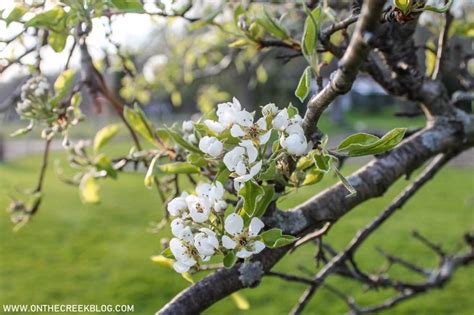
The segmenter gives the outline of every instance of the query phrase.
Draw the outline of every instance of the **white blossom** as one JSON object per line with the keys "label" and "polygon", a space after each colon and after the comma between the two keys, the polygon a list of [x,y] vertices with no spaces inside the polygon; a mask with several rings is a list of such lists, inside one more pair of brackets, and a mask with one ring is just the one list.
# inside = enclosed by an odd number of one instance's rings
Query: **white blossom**
{"label": "white blossom", "polygon": [[187,120],[182,123],[182,128],[185,133],[192,133],[193,131],[193,122],[191,120]]}
{"label": "white blossom", "polygon": [[213,209],[218,213],[221,212],[227,208],[227,203],[223,200],[225,191],[223,186],[221,182],[216,182],[216,184],[199,183],[196,189],[196,193],[201,197],[207,198],[211,204]]}
{"label": "white blossom", "polygon": [[170,225],[171,227],[172,234],[177,238],[188,242],[193,240],[193,236],[192,232],[191,227],[187,226],[186,225],[183,219],[179,218],[177,218],[172,221]]}
{"label": "white blossom", "polygon": [[201,223],[207,221],[209,217],[211,210],[211,203],[207,198],[191,195],[186,197],[186,201],[189,211],[190,216],[194,222]]}
{"label": "white blossom", "polygon": [[298,133],[293,133],[288,136],[284,136],[282,135],[280,139],[280,144],[288,153],[293,155],[300,156],[308,152],[310,146],[309,145],[304,134]]}
{"label": "white blossom", "polygon": [[207,228],[201,228],[199,233],[194,236],[194,245],[196,249],[197,249],[199,253],[204,259],[215,254],[216,250],[219,246],[219,243],[215,232]]}
{"label": "white blossom", "polygon": [[252,218],[248,229],[244,229],[244,223],[242,217],[235,213],[231,213],[226,219],[224,225],[225,231],[231,236],[224,235],[222,238],[222,243],[225,248],[230,249],[236,249],[236,256],[240,258],[247,258],[262,251],[265,247],[264,243],[256,239],[257,236],[260,232],[264,225],[260,219],[256,217]]}
{"label": "white blossom", "polygon": [[173,265],[174,269],[179,273],[187,272],[192,266],[196,265],[197,261],[194,257],[195,253],[195,250],[192,245],[188,242],[186,242],[177,238],[173,238],[170,242],[170,249],[177,261]]}
{"label": "white blossom", "polygon": [[260,145],[266,144],[270,138],[271,134],[271,130],[267,130],[267,124],[264,117],[261,117],[254,125],[253,122],[250,126],[246,126],[235,124],[232,126],[230,131],[232,136],[237,138],[248,139],[252,140],[256,142]]}
{"label": "white blossom", "polygon": [[215,133],[219,134],[223,132],[226,129],[224,125],[219,122],[212,120],[205,120],[204,122],[207,127],[212,131]]}
{"label": "white blossom", "polygon": [[273,118],[272,124],[273,128],[277,129],[278,130],[284,130],[288,125],[289,121],[289,117],[287,109],[286,108],[282,110]]}
{"label": "white blossom", "polygon": [[240,142],[240,146],[235,148],[227,153],[224,157],[224,163],[229,170],[236,173],[239,176],[234,179],[234,185],[237,190],[239,190],[242,183],[249,181],[259,173],[262,167],[262,161],[256,161],[258,156],[258,150],[254,145],[251,140],[244,140]]}
{"label": "white blossom", "polygon": [[187,214],[188,208],[187,203],[185,199],[188,195],[187,193],[183,192],[181,196],[173,199],[168,203],[167,208],[168,211],[171,216],[176,217],[181,217]]}
{"label": "white blossom", "polygon": [[278,113],[278,108],[274,103],[270,103],[262,107],[262,115],[266,117],[267,116],[273,116]]}
{"label": "white blossom", "polygon": [[199,149],[203,152],[215,158],[219,156],[222,153],[223,149],[223,145],[221,141],[220,141],[215,137],[204,136],[200,141],[199,144]]}

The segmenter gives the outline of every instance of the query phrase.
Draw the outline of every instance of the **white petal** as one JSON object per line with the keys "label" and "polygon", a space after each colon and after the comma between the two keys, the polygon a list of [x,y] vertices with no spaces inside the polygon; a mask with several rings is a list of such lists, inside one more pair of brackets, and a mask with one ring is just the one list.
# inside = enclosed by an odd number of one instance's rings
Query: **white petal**
{"label": "white petal", "polygon": [[191,266],[189,266],[179,261],[176,261],[173,265],[174,270],[179,273],[183,273],[188,271],[189,270]]}
{"label": "white petal", "polygon": [[243,186],[243,183],[240,182],[235,180],[235,178],[233,184],[235,190],[238,192],[240,191]]}
{"label": "white petal", "polygon": [[226,166],[230,171],[234,171],[237,165],[243,158],[244,152],[245,154],[245,149],[241,147],[236,147],[224,155],[223,161]]}
{"label": "white petal", "polygon": [[246,110],[242,110],[236,114],[236,122],[242,126],[247,127],[251,127],[253,124],[253,115],[247,111]]}
{"label": "white petal", "polygon": [[239,101],[236,97],[233,97],[233,104],[232,102],[233,109],[238,110],[236,111],[240,111],[242,107],[240,102]]}
{"label": "white petal", "polygon": [[193,132],[193,122],[190,120],[186,120],[188,121],[183,121],[182,125],[182,129],[186,132],[189,133]]}
{"label": "white petal", "polygon": [[199,183],[196,187],[196,192],[198,195],[199,196],[209,198],[212,187],[210,184],[204,183]]}
{"label": "white petal", "polygon": [[241,137],[245,136],[245,133],[239,125],[235,124],[234,124],[231,129],[230,131],[232,136],[235,137]]}
{"label": "white petal", "polygon": [[222,244],[225,248],[230,249],[234,249],[236,247],[237,243],[231,239],[231,238],[226,235],[225,234],[222,238]]}
{"label": "white petal", "polygon": [[181,238],[181,235],[185,227],[185,225],[182,219],[178,218],[172,221],[170,225],[172,233],[175,237],[180,238]]}
{"label": "white petal", "polygon": [[187,203],[188,201],[189,213],[194,222],[201,223],[206,221],[209,217],[211,205],[208,199],[206,198],[194,196],[190,195],[192,196],[187,197],[186,199]]}
{"label": "white petal", "polygon": [[235,169],[235,171],[239,176],[243,176],[243,175],[247,174],[247,169],[243,161],[240,161],[237,165]]}
{"label": "white petal", "polygon": [[262,108],[262,114],[265,116],[271,115],[275,115],[278,111],[278,107],[273,103],[270,103],[266,105]]}
{"label": "white petal", "polygon": [[249,234],[253,236],[254,236],[258,235],[261,230],[264,226],[264,224],[259,218],[255,217],[251,220],[249,227]]}
{"label": "white petal", "polygon": [[[235,178],[234,180],[235,182],[244,183],[252,179],[252,176],[249,174],[245,174],[247,175],[240,176]],[[240,191],[240,188],[239,189]]]}
{"label": "white petal", "polygon": [[257,162],[254,166],[250,169],[250,175],[252,178],[259,173],[262,167],[262,161]]}
{"label": "white petal", "polygon": [[181,197],[177,197],[170,201],[167,206],[167,209],[171,216],[179,216],[184,212],[188,210],[187,205],[185,199]]}
{"label": "white petal", "polygon": [[214,204],[214,207],[213,205],[215,211],[219,213],[224,211],[227,207],[227,203],[225,202],[226,201],[220,200]]}
{"label": "white petal", "polygon": [[259,241],[255,241],[253,244],[253,248],[252,253],[256,254],[260,253],[264,248],[265,250],[265,244],[263,242]]}
{"label": "white petal", "polygon": [[169,247],[173,255],[176,259],[184,258],[185,256],[186,248],[182,242],[182,241],[176,238],[172,238],[170,242]]}
{"label": "white petal", "polygon": [[209,194],[209,199],[214,202],[215,202],[223,198],[224,196],[224,188],[221,182],[217,181],[215,185],[212,185],[212,187]]}
{"label": "white petal", "polygon": [[266,130],[267,127],[266,120],[264,117],[261,117],[261,118],[257,120],[256,125],[257,125],[259,129],[264,130]]}
{"label": "white petal", "polygon": [[189,227],[185,227],[181,232],[179,238],[187,242],[191,242],[193,240],[193,236],[192,232],[191,227],[187,226]]}
{"label": "white petal", "polygon": [[286,149],[288,153],[298,156],[302,155],[307,149],[308,145],[305,136],[301,134],[291,134],[286,138],[285,139],[283,144],[282,142],[282,146]]}
{"label": "white petal", "polygon": [[233,235],[237,235],[241,233],[243,229],[243,221],[242,217],[235,213],[231,213],[225,220],[225,229],[229,234]]}
{"label": "white petal", "polygon": [[258,151],[254,145],[253,144],[251,140],[244,140],[240,142],[240,144],[241,146],[246,148],[249,163],[253,163],[256,159],[258,155]]}
{"label": "white petal", "polygon": [[231,124],[235,122],[235,115],[236,109],[235,109],[233,104],[231,103],[221,103],[223,104],[218,104],[218,108],[216,112],[216,113],[218,117],[219,121],[225,128],[230,127]]}
{"label": "white petal", "polygon": [[240,249],[242,250],[239,250],[236,254],[237,257],[242,258],[246,258],[251,256],[252,254],[253,253],[245,249]]}
{"label": "white petal", "polygon": [[275,117],[272,122],[273,127],[276,129],[282,130],[285,129],[288,125],[288,113],[286,108],[282,110],[275,116]]}
{"label": "white petal", "polygon": [[207,127],[212,131],[218,134],[224,131],[225,130],[225,126],[222,124],[216,121],[210,120],[205,120],[204,122]]}
{"label": "white petal", "polygon": [[209,147],[211,143],[211,137],[207,136],[205,136],[201,138],[199,144],[199,148],[202,152],[207,153]]}
{"label": "white petal", "polygon": [[223,149],[223,143],[216,139],[217,140],[213,142],[209,148],[208,154],[215,158],[219,156],[222,153]]}
{"label": "white petal", "polygon": [[259,137],[259,141],[261,145],[262,145],[266,144],[269,140],[271,136],[271,130],[270,130],[264,134],[260,136]]}
{"label": "white petal", "polygon": [[299,124],[291,124],[284,130],[289,134],[300,134],[304,135],[304,131],[301,125]]}

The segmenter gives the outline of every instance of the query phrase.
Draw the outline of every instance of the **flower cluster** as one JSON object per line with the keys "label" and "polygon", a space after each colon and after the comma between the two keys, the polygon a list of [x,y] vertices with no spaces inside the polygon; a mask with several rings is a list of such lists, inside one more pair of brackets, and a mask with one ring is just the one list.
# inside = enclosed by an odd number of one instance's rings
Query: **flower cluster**
{"label": "flower cluster", "polygon": [[51,139],[55,134],[67,130],[68,126],[77,124],[83,118],[78,107],[78,104],[66,106],[58,106],[58,100],[57,95],[50,95],[50,85],[45,77],[40,74],[31,78],[22,86],[20,103],[18,102],[16,110],[22,119],[30,120],[30,125],[26,128],[18,130],[12,135],[19,135],[31,131],[34,125],[38,123],[43,123],[47,125],[42,131],[42,138]]}
{"label": "flower cluster", "polygon": [[17,105],[17,113],[24,119],[48,119],[52,113],[52,107],[48,101],[49,101],[50,86],[47,80],[44,76],[35,76],[28,80],[21,88],[21,101]]}
{"label": "flower cluster", "polygon": [[[262,117],[255,121],[254,114],[243,109],[239,101],[235,97],[232,102],[219,104],[216,112],[217,120],[208,119],[203,121],[209,132],[199,140],[199,149],[211,158],[222,158],[226,168],[233,174],[235,190],[239,191],[244,183],[256,177],[262,171],[262,158],[267,152],[267,146],[273,134],[278,134],[280,147],[289,155],[298,156],[304,155],[311,149],[312,143],[308,142],[302,127],[303,118],[294,110],[290,113],[287,108],[280,110],[273,104],[268,104],[262,108]],[[225,141],[229,138],[233,141]]]}
{"label": "flower cluster", "polygon": [[174,236],[169,243],[169,247],[176,260],[173,266],[176,271],[180,273],[187,272],[190,268],[198,266],[199,262],[207,262],[217,253],[226,254],[230,251],[234,251],[237,257],[246,258],[263,250],[266,246],[258,239],[258,235],[263,226],[263,222],[257,218],[252,218],[248,228],[244,228],[244,219],[234,212],[226,217],[224,223],[224,229],[220,228],[219,222],[224,218],[227,204],[224,198],[224,187],[219,181],[215,184],[201,183],[197,185],[195,194],[189,194],[185,192],[180,196],[175,198],[169,202],[167,209],[170,215],[174,218],[171,224],[171,231]]}

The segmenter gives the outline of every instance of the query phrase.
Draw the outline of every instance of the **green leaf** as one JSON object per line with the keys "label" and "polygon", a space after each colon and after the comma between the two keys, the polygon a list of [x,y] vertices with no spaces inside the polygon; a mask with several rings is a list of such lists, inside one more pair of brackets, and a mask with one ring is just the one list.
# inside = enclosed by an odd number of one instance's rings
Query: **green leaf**
{"label": "green leaf", "polygon": [[268,165],[267,169],[260,173],[260,176],[259,176],[261,180],[273,180],[277,176],[277,172],[276,163],[277,162],[273,161]]}
{"label": "green leaf", "polygon": [[102,171],[102,170],[106,171],[107,175],[113,178],[117,178],[117,172],[113,167],[111,159],[104,154],[100,154],[95,158],[94,163],[98,171]]}
{"label": "green leaf", "polygon": [[299,113],[299,111],[297,107],[296,107],[290,102],[287,108],[287,110],[289,118],[293,118],[295,115]]}
{"label": "green leaf", "polygon": [[229,253],[224,257],[223,262],[225,268],[230,268],[235,264],[237,260],[237,256],[236,256],[234,251],[229,251]]}
{"label": "green leaf", "polygon": [[156,155],[152,160],[149,166],[146,174],[144,180],[144,185],[148,188],[149,188],[153,185],[155,173],[155,168],[156,164],[160,157],[159,155]]}
{"label": "green leaf", "polygon": [[5,22],[7,23],[7,26],[9,26],[9,24],[15,21],[19,21],[24,15],[28,10],[25,6],[18,4],[10,11],[9,15],[5,18]]}
{"label": "green leaf", "polygon": [[[25,23],[25,27],[41,27],[41,26],[49,28],[56,30],[54,31],[65,30],[64,29],[64,25],[65,24],[61,25],[60,21],[65,17],[66,13],[62,7],[56,6],[50,10],[40,13],[35,16],[27,22]],[[61,29],[58,29],[59,24],[60,25],[63,26]]]}
{"label": "green leaf", "polygon": [[156,256],[152,256],[151,259],[154,263],[156,263],[161,266],[167,268],[172,269],[174,264],[175,260],[172,259],[164,256],[162,255],[154,255]]}
{"label": "green leaf", "polygon": [[316,166],[320,171],[327,172],[330,170],[331,160],[332,156],[323,152],[319,150],[315,150],[312,156],[314,160]]}
{"label": "green leaf", "polygon": [[99,187],[97,183],[95,178],[91,175],[89,174],[85,174],[87,175],[84,175],[80,183],[79,189],[80,191],[80,196],[83,202],[85,203],[96,204],[100,202],[99,191]]}
{"label": "green leaf", "polygon": [[268,230],[261,233],[260,237],[267,247],[271,248],[275,248],[285,246],[290,244],[296,241],[297,239],[296,237],[289,235],[284,235],[282,234],[282,230],[275,228]]}
{"label": "green leaf", "polygon": [[280,39],[285,39],[289,38],[289,36],[287,32],[281,24],[277,21],[265,10],[264,11],[264,15],[262,18],[258,18],[257,21],[265,30],[274,36]]}
{"label": "green leaf", "polygon": [[185,273],[181,273],[182,278],[186,280],[188,282],[192,284],[194,284],[194,281],[190,273],[188,272],[183,272]]}
{"label": "green leaf", "polygon": [[341,142],[337,149],[338,151],[342,152],[346,152],[348,156],[359,156],[366,155],[379,154],[384,152],[393,148],[403,139],[406,129],[407,128],[395,128],[387,133],[381,139],[373,135],[362,133],[352,135],[347,138]]}
{"label": "green leaf", "polygon": [[253,211],[252,217],[259,217],[263,216],[274,197],[275,193],[274,186],[272,185],[266,185],[268,186],[263,186],[263,194],[257,197],[255,208],[254,213]]}
{"label": "green leaf", "polygon": [[143,138],[149,142],[154,145],[156,144],[155,140],[147,121],[144,116],[140,113],[136,112],[136,109],[134,110],[127,106],[124,106],[124,117],[133,129],[140,134]]}
{"label": "green leaf", "polygon": [[323,179],[325,172],[322,171],[316,168],[312,168],[314,169],[311,169],[307,172],[302,184],[303,185],[311,185],[317,183]]}
{"label": "green leaf", "polygon": [[374,135],[369,134],[365,133],[358,133],[350,136],[343,140],[338,146],[337,150],[340,151],[349,150],[350,147],[355,144],[363,146],[364,145],[370,145],[380,140],[380,138]]}
{"label": "green leaf", "polygon": [[59,102],[69,94],[73,86],[75,75],[76,74],[75,70],[69,69],[59,75],[54,84],[55,95],[50,101],[50,102],[53,107],[57,106]]}
{"label": "green leaf", "polygon": [[256,208],[257,203],[259,198],[265,193],[264,189],[259,185],[250,180],[250,181],[245,182],[244,187],[240,190],[239,195],[244,199],[243,210],[249,217],[254,215]]}
{"label": "green leaf", "polygon": [[161,254],[162,255],[167,258],[173,258],[174,256],[170,248],[168,247],[162,251]]}
{"label": "green leaf", "polygon": [[202,167],[208,164],[207,163],[207,162],[203,155],[198,153],[190,153],[187,157],[186,159],[189,163],[198,167]]}
{"label": "green leaf", "polygon": [[189,174],[200,173],[200,168],[196,166],[189,163],[183,162],[174,162],[176,163],[171,163],[159,165],[158,168],[161,172],[168,174]]}
{"label": "green leaf", "polygon": [[214,10],[208,14],[208,15],[203,18],[200,19],[195,22],[194,22],[189,25],[189,29],[190,31],[194,31],[203,27],[213,22],[213,21],[222,11],[223,7],[221,6],[220,6],[215,10]]}
{"label": "green leaf", "polygon": [[453,0],[449,0],[444,6],[438,8],[430,5],[426,5],[423,7],[423,11],[432,11],[438,13],[443,13],[447,12],[450,8],[453,2]]}
{"label": "green leaf", "polygon": [[311,59],[311,56],[316,53],[316,48],[319,30],[319,21],[321,13],[321,8],[319,6],[312,11],[310,11],[306,8],[306,12],[308,16],[305,22],[304,31],[302,39],[302,48],[303,54],[308,58],[306,59]]}
{"label": "green leaf", "polygon": [[51,31],[48,36],[48,44],[52,47],[55,52],[60,52],[64,50],[68,36],[68,34],[67,33]]}
{"label": "green leaf", "polygon": [[295,91],[295,94],[301,102],[304,102],[310,91],[311,71],[311,67],[308,66],[303,73],[301,77],[297,87]]}
{"label": "green leaf", "polygon": [[350,198],[356,195],[357,193],[357,192],[347,179],[346,177],[342,175],[342,174],[337,167],[332,164],[332,167],[335,173],[341,181],[342,183],[349,192],[348,196],[347,194],[346,197],[346,198]]}
{"label": "green leaf", "polygon": [[226,167],[222,167],[216,176],[216,181],[218,181],[222,183],[224,185],[226,184],[229,178],[230,172]]}
{"label": "green leaf", "polygon": [[233,301],[239,310],[248,310],[250,309],[250,305],[248,301],[238,292],[236,292],[232,294],[231,293],[230,297]]}
{"label": "green leaf", "polygon": [[168,134],[173,140],[175,143],[179,145],[185,149],[189,150],[189,151],[198,153],[202,154],[202,152],[197,147],[192,144],[188,142],[177,132],[171,129],[165,129]]}
{"label": "green leaf", "polygon": [[121,11],[131,13],[141,13],[145,12],[143,5],[140,1],[141,0],[111,0],[112,4],[118,9]]}
{"label": "green leaf", "polygon": [[99,151],[102,147],[108,143],[118,132],[120,129],[120,125],[118,124],[113,124],[105,127],[98,131],[94,139],[94,143],[93,148],[95,152]]}

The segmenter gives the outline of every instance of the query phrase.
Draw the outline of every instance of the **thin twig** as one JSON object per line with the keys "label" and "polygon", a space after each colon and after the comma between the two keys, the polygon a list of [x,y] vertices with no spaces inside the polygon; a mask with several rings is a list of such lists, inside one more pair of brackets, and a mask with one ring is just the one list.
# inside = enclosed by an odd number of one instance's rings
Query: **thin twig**
{"label": "thin twig", "polygon": [[308,302],[314,294],[320,285],[328,275],[332,273],[342,262],[351,257],[357,248],[379,227],[397,210],[401,207],[451,159],[454,154],[444,155],[445,154],[439,156],[425,169],[421,175],[398,196],[394,200],[384,211],[365,227],[357,233],[356,237],[353,238],[346,249],[336,256],[315,276],[314,280],[315,284],[308,288],[301,297],[290,314],[300,314]]}

